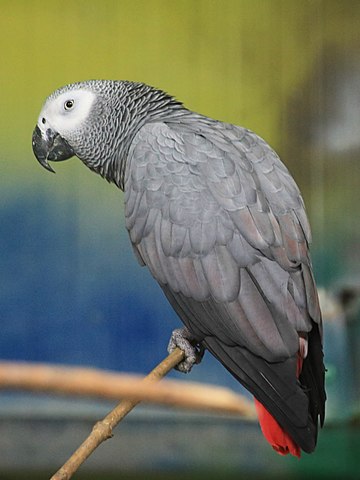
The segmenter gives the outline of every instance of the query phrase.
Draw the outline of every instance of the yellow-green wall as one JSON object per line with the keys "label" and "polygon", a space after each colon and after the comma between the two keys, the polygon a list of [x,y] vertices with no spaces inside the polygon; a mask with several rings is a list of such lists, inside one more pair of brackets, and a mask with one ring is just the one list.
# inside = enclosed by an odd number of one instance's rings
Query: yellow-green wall
{"label": "yellow-green wall", "polygon": [[[259,132],[277,146],[281,141],[279,122],[280,112],[286,97],[298,88],[327,42],[353,45],[358,33],[360,3],[351,1],[311,0],[77,0],[50,1],[37,0],[0,0],[1,89],[0,93],[1,145],[8,150],[25,153],[28,146],[28,136],[44,97],[56,87],[77,80],[92,78],[132,79],[149,83],[167,90],[185,102],[188,107],[230,122],[243,124]],[[21,159],[21,171],[30,170],[30,164]]]}

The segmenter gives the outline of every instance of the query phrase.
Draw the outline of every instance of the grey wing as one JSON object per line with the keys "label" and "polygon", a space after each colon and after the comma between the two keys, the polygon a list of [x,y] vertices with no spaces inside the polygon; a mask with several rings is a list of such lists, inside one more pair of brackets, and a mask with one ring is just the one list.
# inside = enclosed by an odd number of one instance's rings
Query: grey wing
{"label": "grey wing", "polygon": [[126,223],[135,250],[160,284],[173,307],[190,331],[271,411],[281,424],[290,424],[304,450],[312,450],[309,438],[314,436],[308,417],[308,398],[295,379],[296,357],[299,346],[298,332],[310,332],[315,324],[320,322],[320,313],[308,253],[309,229],[300,193],[286,169],[268,145],[251,132],[233,126],[205,120],[200,132],[182,125],[151,124],[143,127],[135,139],[130,152],[125,181]]}

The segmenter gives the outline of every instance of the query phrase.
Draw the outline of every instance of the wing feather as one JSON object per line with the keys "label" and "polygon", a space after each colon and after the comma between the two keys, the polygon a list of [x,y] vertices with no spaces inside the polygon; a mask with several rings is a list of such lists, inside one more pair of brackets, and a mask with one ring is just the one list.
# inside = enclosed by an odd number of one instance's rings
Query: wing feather
{"label": "wing feather", "polygon": [[[296,379],[296,360],[299,347],[299,333],[311,332],[316,321],[321,331],[321,316],[308,251],[310,230],[299,190],[286,168],[275,153],[263,140],[247,130],[207,119],[194,114],[194,125],[184,122],[146,124],[135,137],[129,153],[131,172],[126,174],[125,193],[126,224],[134,247],[164,291],[168,299],[187,327],[279,420],[308,452],[313,448],[315,423],[318,414],[323,415],[324,390],[322,386],[323,368],[311,368],[311,361],[307,362],[304,378],[320,386],[318,391],[310,395],[312,418],[308,418],[308,398]],[[323,358],[320,351],[311,354],[311,359]],[[314,341],[314,349],[321,350],[321,343]]]}
{"label": "wing feather", "polygon": [[215,301],[222,302],[231,302],[236,298],[239,292],[240,286],[239,268],[226,246],[216,246],[211,252],[201,257],[201,263],[211,294]]}

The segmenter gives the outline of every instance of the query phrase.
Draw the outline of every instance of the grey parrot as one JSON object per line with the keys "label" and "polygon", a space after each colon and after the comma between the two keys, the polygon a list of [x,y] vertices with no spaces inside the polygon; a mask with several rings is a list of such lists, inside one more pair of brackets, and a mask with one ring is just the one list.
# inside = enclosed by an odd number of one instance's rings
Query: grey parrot
{"label": "grey parrot", "polygon": [[310,453],[316,446],[318,426],[324,423],[325,400],[321,313],[309,255],[310,230],[302,198],[296,183],[275,152],[264,140],[248,129],[215,120],[189,110],[167,93],[142,83],[126,81],[92,80],[64,86],[49,96],[41,111],[32,138],[33,152],[42,166],[53,172],[48,161],[60,161],[76,156],[88,167],[124,191],[126,225],[135,254],[141,264],[148,267],[185,327],[175,330],[169,344],[170,351],[178,346],[185,351],[185,360],[178,368],[186,372],[201,359],[205,349],[211,352],[254,397],[263,434],[278,453],[300,456],[301,450]]}

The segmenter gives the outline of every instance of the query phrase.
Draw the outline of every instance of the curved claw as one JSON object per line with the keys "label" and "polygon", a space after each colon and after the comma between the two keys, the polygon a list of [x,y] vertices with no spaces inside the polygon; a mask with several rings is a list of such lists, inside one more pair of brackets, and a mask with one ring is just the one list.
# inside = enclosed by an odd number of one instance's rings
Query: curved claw
{"label": "curved claw", "polygon": [[185,359],[177,365],[176,369],[184,373],[189,373],[194,365],[200,363],[204,355],[205,351],[204,347],[196,341],[196,340],[186,327],[182,328],[173,330],[168,346],[168,352],[170,353],[177,347],[184,351],[185,355]]}

